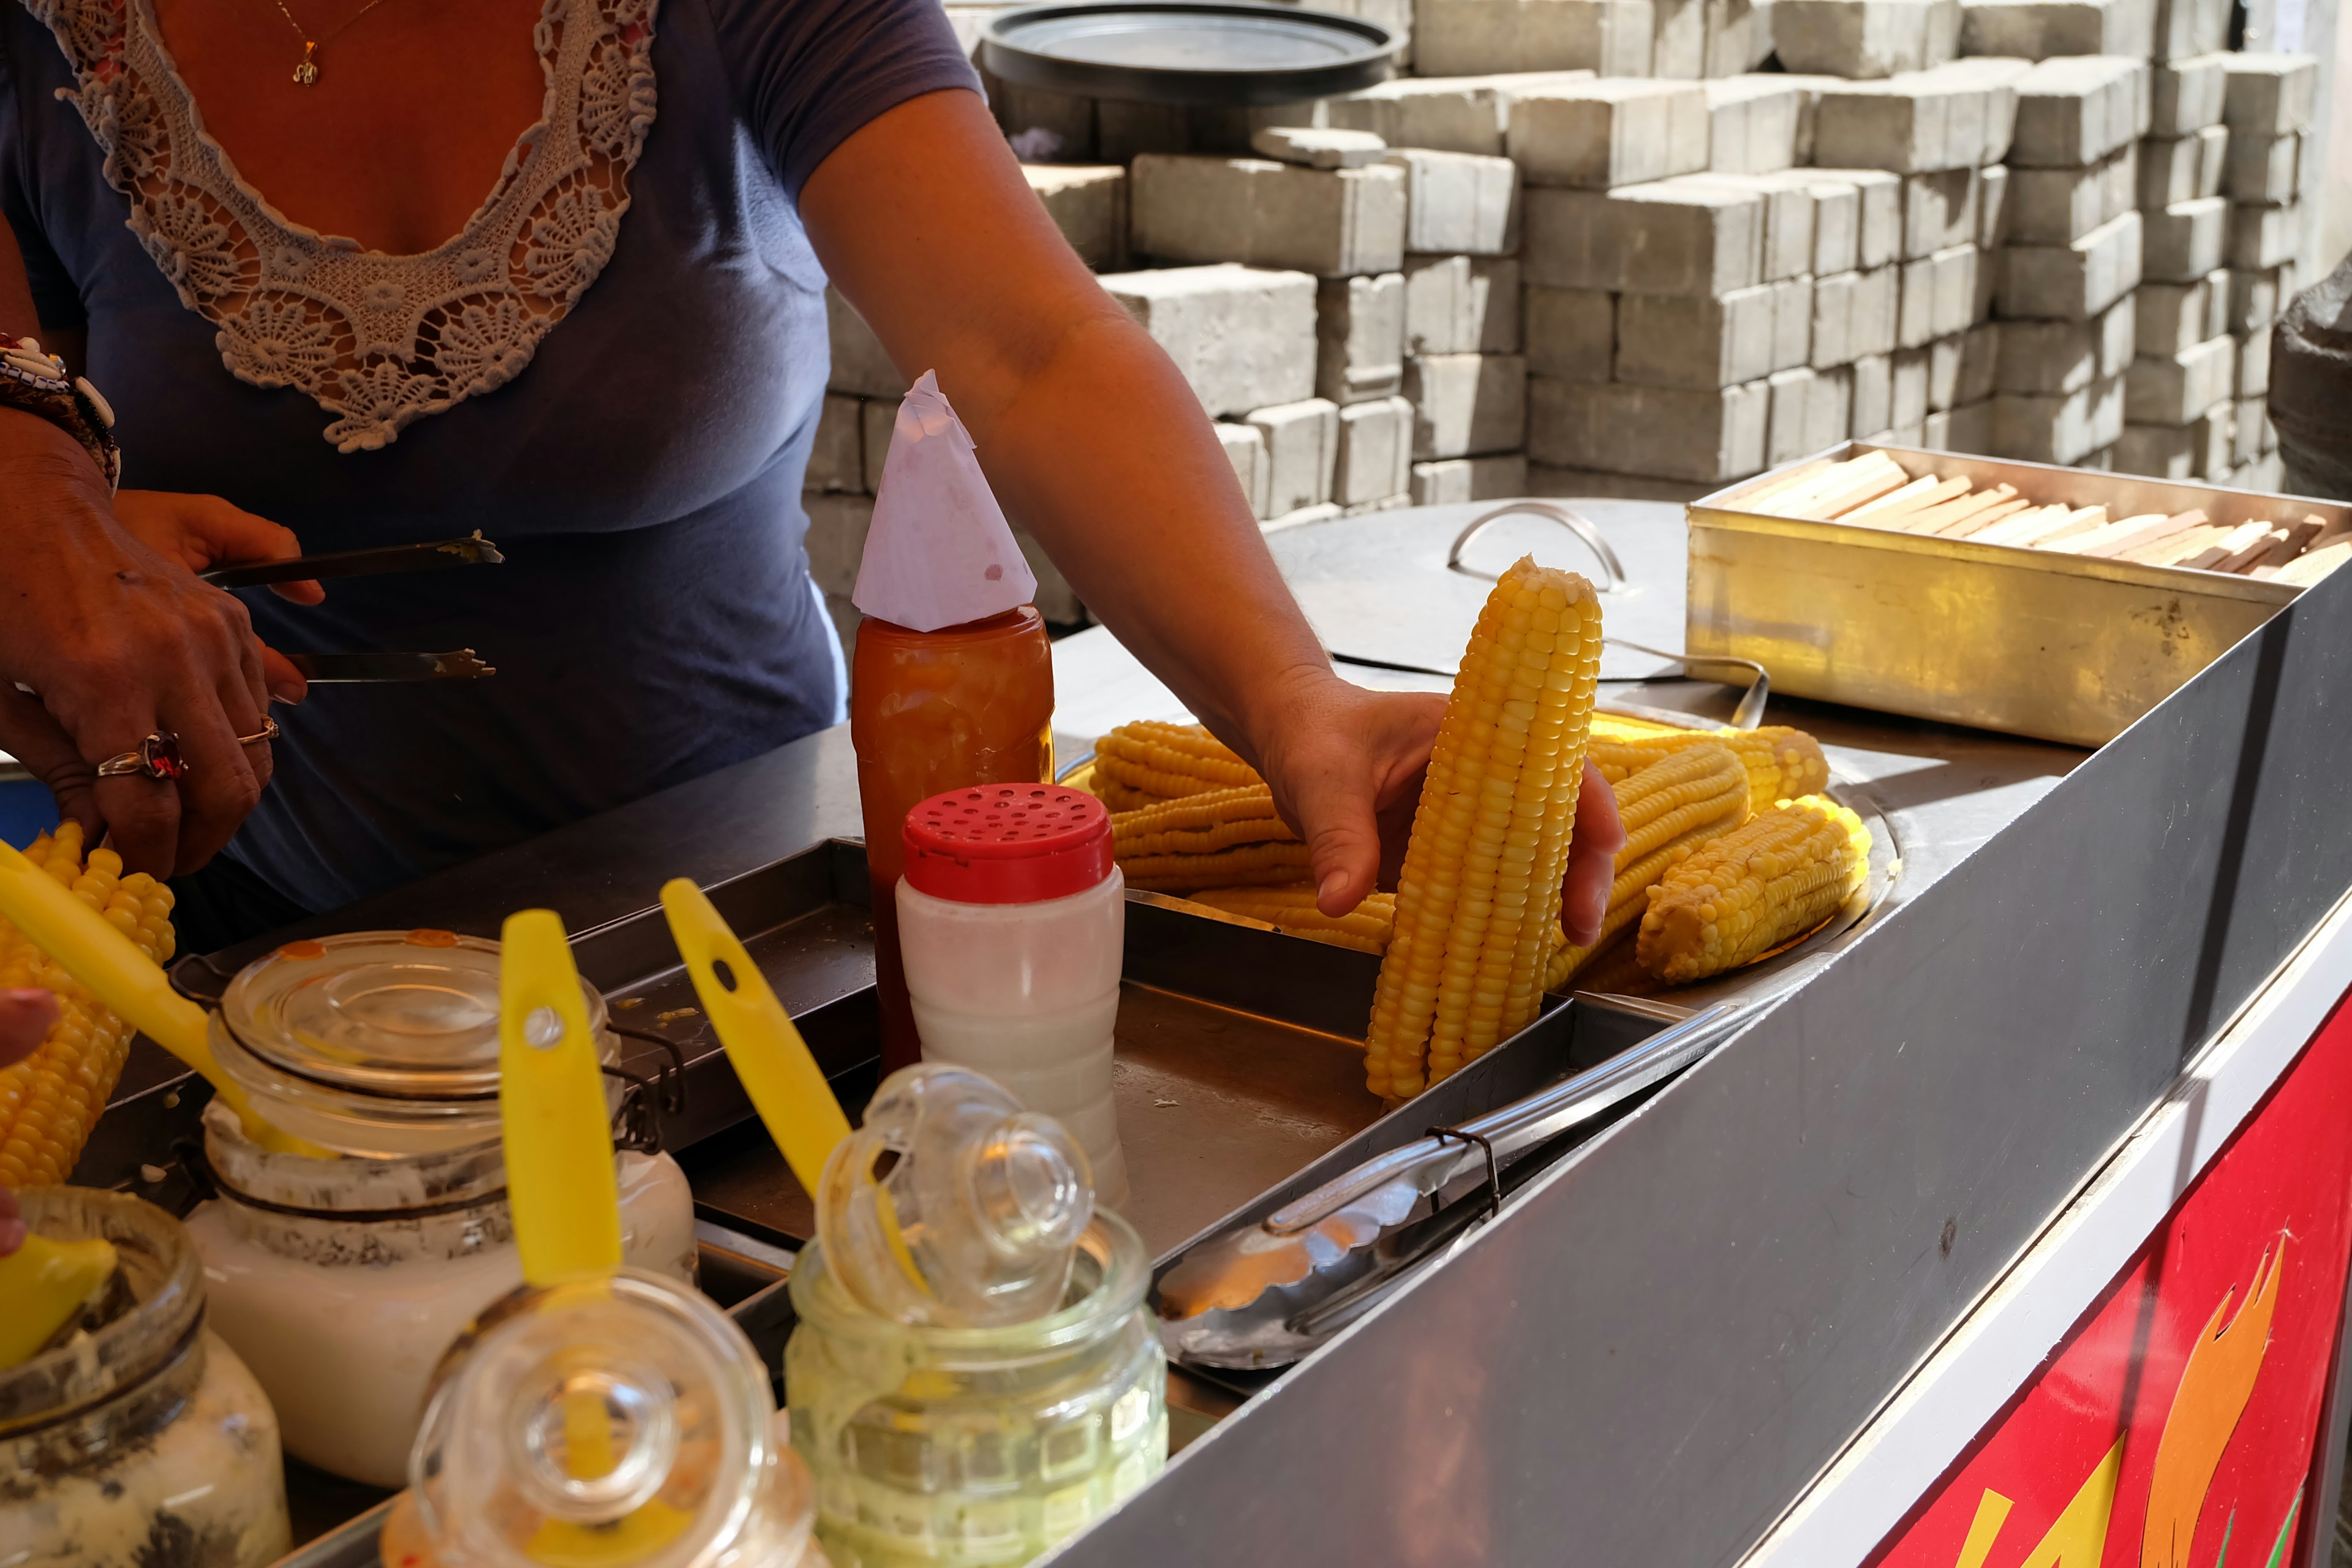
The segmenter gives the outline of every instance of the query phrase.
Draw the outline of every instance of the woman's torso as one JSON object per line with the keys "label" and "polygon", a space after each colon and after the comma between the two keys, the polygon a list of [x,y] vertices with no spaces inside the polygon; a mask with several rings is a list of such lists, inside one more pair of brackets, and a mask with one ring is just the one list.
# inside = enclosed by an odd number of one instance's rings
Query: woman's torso
{"label": "woman's torso", "polygon": [[[334,584],[315,610],[248,593],[258,633],[284,651],[476,648],[499,673],[487,682],[320,688],[281,720],[276,781],[231,852],[300,903],[324,909],[774,746],[829,721],[836,700],[826,632],[807,584],[798,496],[826,375],[822,276],[782,185],[737,114],[720,42],[707,5],[550,0],[548,19],[601,28],[608,56],[586,71],[575,123],[547,128],[577,167],[546,191],[505,252],[538,268],[519,306],[498,259],[475,273],[371,259],[295,236],[288,255],[264,254],[282,234],[237,216],[207,181],[172,94],[96,86],[121,174],[151,194],[136,209],[110,184],[98,141],[55,89],[77,85],[59,47],[21,12],[0,13],[20,120],[20,196],[50,256],[26,246],[46,318],[66,289],[89,322],[89,373],[116,408],[130,487],[215,493],[294,529],[312,552],[483,532],[506,551],[507,565]],[[398,349],[421,309],[452,374],[404,374],[392,354],[354,353],[371,332]],[[90,58],[89,33],[112,7],[33,0]],[[223,368],[224,346],[248,370],[281,368],[293,385],[258,387]],[[568,311],[540,335],[515,321],[569,289]],[[342,273],[326,303],[303,292],[305,265]],[[648,22],[657,29],[635,74],[614,68]],[[193,170],[184,184],[152,166],[159,144]],[[361,180],[399,169],[402,149],[385,146]],[[214,319],[188,306],[165,270],[180,275]],[[361,68],[330,44],[322,68]],[[146,247],[122,219],[134,209],[150,233]],[[154,25],[138,0],[131,27]]]}

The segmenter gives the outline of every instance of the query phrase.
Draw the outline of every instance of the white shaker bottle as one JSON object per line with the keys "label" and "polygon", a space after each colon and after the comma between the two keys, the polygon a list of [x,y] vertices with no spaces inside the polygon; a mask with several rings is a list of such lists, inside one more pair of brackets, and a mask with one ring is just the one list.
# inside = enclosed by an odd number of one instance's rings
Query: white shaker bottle
{"label": "white shaker bottle", "polygon": [[1086,1150],[1101,1206],[1123,1208],[1129,1190],[1111,1092],[1113,1037],[1118,1003],[1124,930],[1124,879],[1115,862],[1109,816],[1100,801],[1086,792],[1051,784],[1002,784],[950,791],[918,803],[904,826],[905,871],[896,891],[908,987],[925,1059],[969,1067],[1004,1086],[1024,1108],[1058,1119]]}

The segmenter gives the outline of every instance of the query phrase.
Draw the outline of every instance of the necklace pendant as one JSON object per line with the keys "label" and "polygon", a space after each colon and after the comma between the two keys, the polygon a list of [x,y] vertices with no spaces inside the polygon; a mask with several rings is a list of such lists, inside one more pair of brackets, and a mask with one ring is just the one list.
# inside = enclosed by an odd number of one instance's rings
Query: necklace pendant
{"label": "necklace pendant", "polygon": [[314,85],[318,78],[318,69],[314,60],[317,46],[316,42],[306,40],[304,56],[292,73],[292,79],[295,83],[307,87]]}

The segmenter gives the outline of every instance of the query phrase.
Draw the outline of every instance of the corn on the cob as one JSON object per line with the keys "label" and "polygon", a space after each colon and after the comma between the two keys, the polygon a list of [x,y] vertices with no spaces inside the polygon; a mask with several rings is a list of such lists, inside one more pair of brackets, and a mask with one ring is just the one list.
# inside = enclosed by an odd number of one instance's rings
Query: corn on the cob
{"label": "corn on the cob", "polygon": [[1595,710],[1589,731],[1592,741],[1634,739],[1652,736],[1689,733],[1685,726],[1668,724],[1627,714]]}
{"label": "corn on the cob", "polygon": [[1291,934],[1377,953],[1384,952],[1391,940],[1395,918],[1395,894],[1375,892],[1348,914],[1333,918],[1321,913],[1313,884],[1301,882],[1277,886],[1222,888],[1188,894],[1191,901],[1274,925]]}
{"label": "corn on the cob", "polygon": [[1613,786],[1669,752],[1698,744],[1716,743],[1728,747],[1748,771],[1751,813],[1760,815],[1780,800],[1817,794],[1828,784],[1828,766],[1818,742],[1805,731],[1784,726],[1768,726],[1753,731],[1684,731],[1623,739],[1595,737],[1589,755]]}
{"label": "corn on the cob", "polygon": [[1296,841],[1297,836],[1276,814],[1269,787],[1262,784],[1190,795],[1112,816],[1116,856],[1123,863],[1132,858],[1174,855],[1203,855],[1245,844]]}
{"label": "corn on the cob", "polygon": [[1121,857],[1118,863],[1129,889],[1186,894],[1202,889],[1245,885],[1276,885],[1298,881],[1309,875],[1308,847],[1301,842],[1248,844],[1208,854],[1174,854]]}
{"label": "corn on the cob", "polygon": [[1663,983],[1641,966],[1638,957],[1637,932],[1630,928],[1593,951],[1591,960],[1575,973],[1573,983],[1575,990],[1637,996],[1653,994],[1663,989]]}
{"label": "corn on the cob", "polygon": [[1591,948],[1569,947],[1563,935],[1547,971],[1546,990],[1559,990],[1646,912],[1648,889],[1697,847],[1739,826],[1750,815],[1750,777],[1737,755],[1726,745],[1702,742],[1670,752],[1615,785],[1617,804],[1628,841],[1615,859],[1616,872],[1601,935]]}
{"label": "corn on the cob", "polygon": [[1119,726],[1097,740],[1096,773],[1127,789],[1166,800],[1264,783],[1255,771],[1201,726],[1140,721]]}
{"label": "corn on the cob", "polygon": [[1811,796],[1783,803],[1689,855],[1651,891],[1638,935],[1638,959],[1648,972],[1674,984],[1697,979],[1751,962],[1827,921],[1866,878],[1870,834],[1853,812],[1823,796]]}
{"label": "corn on the cob", "polygon": [[1558,934],[1557,900],[1575,815],[1601,644],[1600,604],[1586,580],[1521,559],[1497,582],[1473,630],[1442,720],[1400,880],[1394,936],[1382,965],[1367,1040],[1368,1086],[1383,1098],[1408,1097],[1485,1052],[1536,1015],[1549,950]]}
{"label": "corn on the cob", "polygon": [[[0,988],[35,986],[51,991],[59,1001],[59,1020],[31,1057],[0,1072],[0,1186],[38,1185],[62,1182],[70,1172],[120,1073],[133,1031],[57,966],[11,923],[0,919]],[[68,820],[53,837],[45,835],[25,852],[27,859],[93,908],[157,963],[168,961],[173,951],[171,890],[143,872],[122,877],[121,859],[111,849],[97,848],[82,862],[80,826]]]}
{"label": "corn on the cob", "polygon": [[1114,816],[1160,803],[1166,798],[1123,785],[1097,769],[1089,773],[1086,786],[1101,800]]}

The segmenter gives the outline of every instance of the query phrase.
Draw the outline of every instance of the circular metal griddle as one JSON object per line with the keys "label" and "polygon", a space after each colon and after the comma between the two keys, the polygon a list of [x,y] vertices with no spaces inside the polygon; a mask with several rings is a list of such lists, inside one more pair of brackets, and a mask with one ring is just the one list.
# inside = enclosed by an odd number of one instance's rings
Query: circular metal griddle
{"label": "circular metal griddle", "polygon": [[981,58],[985,69],[1010,83],[1073,95],[1208,108],[1283,104],[1356,90],[1389,79],[1399,41],[1387,27],[1358,17],[1294,6],[1231,0],[1087,0],[1022,7],[992,17],[982,34]]}

